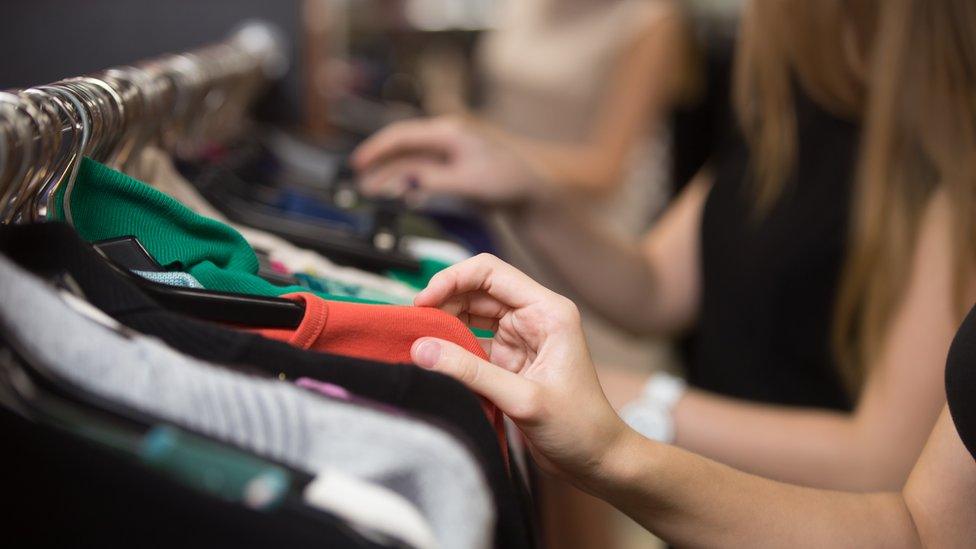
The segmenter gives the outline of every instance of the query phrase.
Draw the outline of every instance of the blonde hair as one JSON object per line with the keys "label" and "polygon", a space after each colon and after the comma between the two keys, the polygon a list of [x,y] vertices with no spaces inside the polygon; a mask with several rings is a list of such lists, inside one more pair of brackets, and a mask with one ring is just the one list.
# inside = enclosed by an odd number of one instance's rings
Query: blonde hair
{"label": "blonde hair", "polygon": [[844,379],[852,393],[860,388],[868,366],[877,359],[885,332],[906,290],[922,214],[936,187],[946,190],[953,210],[954,290],[960,317],[964,314],[962,292],[976,248],[976,224],[972,219],[976,202],[976,35],[976,1],[962,0],[752,0],[746,9],[736,65],[734,99],[737,117],[752,152],[756,212],[762,216],[779,197],[794,166],[797,144],[793,91],[794,82],[820,106],[835,116],[862,122],[864,130],[853,196],[848,252],[838,290],[832,333],[834,351]]}
{"label": "blonde hair", "polygon": [[794,79],[815,102],[837,117],[856,119],[863,113],[867,92],[863,64],[874,29],[877,0],[753,0],[746,4],[736,57],[733,92],[734,105],[738,121],[753,153],[752,170],[755,176],[755,192],[759,212],[765,212],[778,197],[795,161],[797,142],[793,87]]}
{"label": "blonde hair", "polygon": [[837,305],[833,338],[848,385],[857,387],[880,352],[886,330],[906,290],[923,212],[936,190],[945,193],[951,210],[953,273],[953,295],[959,319],[966,313],[965,293],[976,251],[976,100],[976,4],[971,0],[887,0],[877,40],[872,75],[872,93],[865,126],[854,204],[850,245]]}

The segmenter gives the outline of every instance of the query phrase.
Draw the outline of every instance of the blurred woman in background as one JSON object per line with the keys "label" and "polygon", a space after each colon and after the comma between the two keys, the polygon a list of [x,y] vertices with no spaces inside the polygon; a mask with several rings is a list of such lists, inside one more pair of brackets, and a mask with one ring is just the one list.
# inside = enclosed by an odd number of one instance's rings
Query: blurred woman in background
{"label": "blurred woman in background", "polygon": [[[817,487],[867,491],[901,487],[945,401],[940,374],[953,332],[976,293],[971,272],[976,240],[972,223],[974,200],[972,66],[956,50],[971,45],[972,4],[961,0],[926,1],[898,13],[913,23],[894,21],[878,42],[875,30],[889,3],[872,0],[752,0],[745,13],[736,66],[736,110],[741,131],[710,166],[692,182],[638,246],[616,239],[562,199],[546,165],[504,137],[452,120],[408,121],[382,131],[358,150],[355,162],[362,172],[383,175],[366,181],[367,189],[401,192],[414,180],[422,192],[458,194],[494,203],[518,204],[520,232],[590,306],[633,332],[673,334],[694,327],[698,338],[687,368],[689,388],[679,381],[654,375],[644,389],[633,383],[630,395],[610,394],[611,401],[631,401],[623,415],[642,433],[766,477]],[[870,111],[870,122],[861,147],[860,120]]]}
{"label": "blurred woman in background", "polygon": [[[561,195],[624,239],[637,240],[669,201],[667,113],[675,101],[690,94],[692,67],[683,14],[674,0],[509,0],[501,2],[495,28],[481,39],[476,57],[477,80],[482,86],[480,107],[466,114],[469,122],[518,144],[520,149],[552,170],[548,180],[559,186]],[[584,315],[594,352],[602,363],[648,362],[660,353],[644,340],[636,340],[594,316]],[[497,209],[490,218],[494,238],[503,256],[548,286],[559,286],[560,280],[545,262],[538,261],[530,243],[524,242],[507,210]],[[432,93],[445,86],[433,85]]]}
{"label": "blurred woman in background", "polygon": [[[495,28],[482,37],[474,60],[483,101],[475,111],[465,113],[469,122],[512,143],[550,170],[547,180],[558,187],[561,196],[623,240],[636,242],[670,200],[668,112],[674,102],[692,99],[696,81],[686,15],[675,0],[508,0],[501,2]],[[615,545],[611,518],[594,520],[595,516],[609,515],[613,510],[595,499],[578,497],[578,492],[560,483],[547,483],[542,488],[543,528],[553,546],[564,548]],[[599,363],[637,371],[672,360],[667,343],[647,337],[637,337],[587,310],[582,315],[591,351]],[[545,285],[579,300],[547,262],[538,260],[533,244],[525,240],[510,209],[496,208],[489,217],[493,239],[502,256]],[[442,110],[455,110],[457,101],[440,100],[433,106],[446,105]],[[444,82],[433,82],[430,91],[444,94]]]}
{"label": "blurred woman in background", "polygon": [[[976,4],[968,0],[886,0],[876,41],[872,40],[874,16],[843,12],[847,51],[855,52],[873,42],[871,91],[861,158],[853,194],[848,252],[836,298],[835,334],[839,355],[861,367],[849,371],[852,384],[863,377],[860,402],[852,414],[794,410],[732,400],[695,391],[685,395],[678,404],[678,442],[684,444],[684,430],[713,435],[697,442],[721,458],[776,477],[857,490],[892,489],[887,493],[857,494],[790,486],[746,474],[638,435],[613,412],[597,381],[575,305],[493,257],[481,256],[441,272],[417,299],[416,305],[442,307],[477,327],[494,329],[489,363],[448,342],[424,337],[413,344],[413,358],[419,365],[454,376],[494,402],[519,425],[542,467],[613,503],[645,527],[682,546],[832,546],[965,547],[976,539],[976,307],[956,334],[947,362],[945,344],[974,295],[973,261],[976,257],[976,36]],[[726,217],[728,247],[736,244],[745,230],[759,232],[791,195],[805,192],[791,181],[792,187],[737,187],[750,201],[751,226]],[[689,316],[689,294],[674,304],[675,271],[651,262],[657,306]],[[745,29],[752,34],[762,27],[771,7],[839,7],[840,2],[780,2],[755,2]],[[762,151],[764,120],[750,117],[750,104],[760,114],[769,95],[739,106],[747,136],[752,134],[751,150]],[[825,94],[794,56],[798,85],[824,106],[843,96]],[[746,264],[728,277],[759,277],[776,293],[781,283],[763,276],[763,266],[792,258],[768,257],[765,264]],[[775,136],[800,135],[794,170],[822,168],[804,163],[803,110],[798,110],[798,132],[778,126]],[[688,192],[710,193],[705,224],[723,183],[719,176],[711,186]],[[756,162],[759,175],[783,177],[760,156]],[[809,212],[793,229],[815,230],[818,217]],[[749,440],[756,456],[737,453],[734,438]],[[667,325],[667,316],[642,312],[651,325]],[[831,21],[824,14],[799,11],[813,23]],[[750,324],[751,304],[742,301],[741,322]],[[473,153],[449,149],[448,164]],[[789,89],[790,74],[779,74],[780,92]],[[777,74],[763,71],[766,85],[777,82]],[[690,193],[668,215],[688,207]],[[499,146],[478,141],[482,153]],[[701,244],[707,270],[709,248]],[[804,302],[781,302],[786,309]],[[834,67],[842,72],[858,66]]]}

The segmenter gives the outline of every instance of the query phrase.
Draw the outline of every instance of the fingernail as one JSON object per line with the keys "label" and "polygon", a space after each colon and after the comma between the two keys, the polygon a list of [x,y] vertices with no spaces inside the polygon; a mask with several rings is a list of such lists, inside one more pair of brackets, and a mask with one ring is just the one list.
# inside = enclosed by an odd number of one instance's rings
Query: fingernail
{"label": "fingernail", "polygon": [[425,306],[421,304],[427,303],[426,302],[426,300],[424,296],[424,291],[422,290],[415,295],[413,302],[414,306]]}
{"label": "fingernail", "polygon": [[415,353],[415,359],[418,365],[427,368],[431,368],[435,366],[439,359],[441,351],[441,344],[432,340],[424,340],[418,344]]}

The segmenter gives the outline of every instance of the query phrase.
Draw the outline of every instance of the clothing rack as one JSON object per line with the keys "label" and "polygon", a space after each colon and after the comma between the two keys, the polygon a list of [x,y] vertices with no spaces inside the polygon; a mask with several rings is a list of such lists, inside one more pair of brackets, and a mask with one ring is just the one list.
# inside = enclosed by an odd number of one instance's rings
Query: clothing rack
{"label": "clothing rack", "polygon": [[[511,460],[503,415],[453,379],[410,365],[413,342],[435,336],[487,359],[475,333],[457,318],[438,309],[409,306],[433,268],[444,262],[444,250],[465,256],[470,252],[416,215],[413,244],[428,244],[429,255],[403,250],[390,237],[401,231],[397,203],[363,201],[342,209],[327,194],[337,184],[347,151],[310,150],[314,159],[335,155],[335,177],[314,170],[290,181],[295,167],[268,145],[269,128],[248,123],[252,104],[285,64],[274,28],[248,24],[221,43],[44,85],[0,92],[0,427],[18,436],[24,451],[7,455],[0,478],[19,502],[12,539],[40,539],[47,544],[123,542],[151,537],[164,545],[294,547],[533,549],[532,511],[517,462]],[[103,516],[120,517],[112,528],[103,528]],[[92,495],[91,483],[108,487]]]}
{"label": "clothing rack", "polygon": [[[46,220],[55,195],[62,190],[70,195],[80,159],[85,156],[123,171],[146,145],[153,144],[178,155],[193,156],[209,144],[223,142],[239,133],[251,106],[269,82],[284,74],[288,63],[278,31],[265,22],[246,23],[224,41],[184,53],[167,55],[135,64],[19,90],[0,91],[0,224]],[[65,207],[65,219],[71,223],[70,208]]]}

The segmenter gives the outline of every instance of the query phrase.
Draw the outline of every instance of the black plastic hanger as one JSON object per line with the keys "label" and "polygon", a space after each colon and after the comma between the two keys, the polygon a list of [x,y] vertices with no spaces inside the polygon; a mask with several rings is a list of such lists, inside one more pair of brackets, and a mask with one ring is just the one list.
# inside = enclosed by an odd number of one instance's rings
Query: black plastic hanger
{"label": "black plastic hanger", "polygon": [[242,326],[273,328],[297,328],[305,317],[305,307],[303,303],[277,298],[239,294],[170,286],[154,282],[131,272],[133,270],[164,271],[134,236],[128,236],[94,244],[95,248],[106,258],[108,264],[122,276],[135,284],[150,297],[169,310],[204,320]]}

